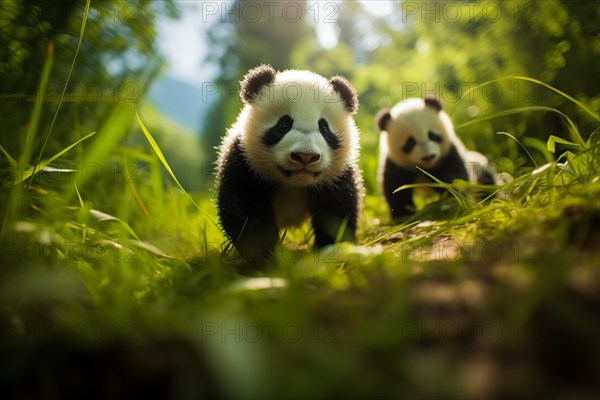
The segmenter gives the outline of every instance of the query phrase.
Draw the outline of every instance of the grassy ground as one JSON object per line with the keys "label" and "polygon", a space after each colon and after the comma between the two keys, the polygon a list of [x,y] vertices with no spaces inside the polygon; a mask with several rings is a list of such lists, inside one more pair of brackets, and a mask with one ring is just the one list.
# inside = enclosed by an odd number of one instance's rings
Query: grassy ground
{"label": "grassy ground", "polygon": [[[2,366],[1,382],[4,392],[16,398],[81,396],[85,393],[119,398],[141,392],[189,399],[204,395],[227,397],[473,397],[537,396],[593,398],[598,392],[600,345],[599,204],[598,143],[590,139],[561,160],[523,174],[504,189],[504,197],[482,202],[467,195],[459,183],[450,188],[454,194],[423,207],[412,219],[401,225],[386,225],[387,210],[381,196],[367,195],[359,245],[339,244],[318,252],[310,251],[311,230],[289,231],[273,262],[260,271],[244,272],[244,263],[225,247],[209,192],[188,198],[161,169],[161,159],[151,147],[134,149],[116,147],[96,135],[84,148],[75,168],[49,169],[31,174],[14,168],[6,172],[2,190],[2,269],[0,314]],[[117,110],[107,124],[133,117],[130,110]]]}
{"label": "grassy ground", "polygon": [[[497,197],[494,188],[455,183],[439,201],[424,205],[412,219],[390,226],[383,197],[372,193],[366,197],[358,245],[343,243],[313,253],[310,231],[307,227],[287,233],[272,262],[251,271],[227,246],[219,229],[211,192],[187,195],[169,174],[166,161],[146,130],[147,146],[132,148],[117,145],[138,121],[130,106],[118,106],[97,132],[32,169],[23,167],[7,152],[0,196],[2,206],[0,306],[1,387],[12,398],[120,397],[158,394],[172,398],[225,397],[476,398],[513,396],[559,398],[593,398],[598,394],[600,370],[600,252],[600,183],[597,133],[581,136],[572,123],[569,140],[550,138],[546,156],[557,161],[520,171]],[[35,159],[33,140],[26,140],[20,159]],[[486,201],[470,194],[475,188],[490,196]]]}

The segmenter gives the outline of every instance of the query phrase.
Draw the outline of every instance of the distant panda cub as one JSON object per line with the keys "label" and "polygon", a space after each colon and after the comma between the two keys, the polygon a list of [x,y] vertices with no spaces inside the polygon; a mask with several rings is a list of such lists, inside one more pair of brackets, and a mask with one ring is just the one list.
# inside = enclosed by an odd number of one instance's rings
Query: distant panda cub
{"label": "distant panda cub", "polygon": [[359,133],[352,117],[357,111],[358,103],[356,92],[345,78],[336,76],[328,80],[310,71],[290,70],[277,73],[270,65],[262,65],[249,71],[241,83],[240,95],[245,105],[235,122],[223,138],[217,163],[218,214],[225,233],[242,256],[249,261],[270,257],[279,240],[279,229],[299,225],[311,217],[317,248],[333,243],[342,228],[342,240],[354,240],[363,189],[361,173],[357,166],[359,143]]}
{"label": "distant panda cub", "polygon": [[436,98],[426,97],[425,99],[413,98],[397,104],[391,109],[383,109],[376,115],[376,124],[380,131],[380,152],[378,177],[393,218],[403,217],[411,213],[410,209],[413,205],[413,189],[408,189],[393,193],[397,188],[403,185],[424,182],[431,182],[430,178],[417,169],[416,165],[441,181],[449,183],[456,179],[467,180],[474,183],[493,184],[496,177],[495,171],[485,156],[477,152],[467,150],[455,133],[450,118],[442,109],[441,103]]}

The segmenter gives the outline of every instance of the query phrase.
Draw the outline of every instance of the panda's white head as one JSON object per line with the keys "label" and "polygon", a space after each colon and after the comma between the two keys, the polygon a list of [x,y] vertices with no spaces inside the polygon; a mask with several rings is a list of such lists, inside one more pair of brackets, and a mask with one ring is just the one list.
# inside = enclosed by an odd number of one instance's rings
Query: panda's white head
{"label": "panda's white head", "polygon": [[415,165],[425,169],[429,169],[435,166],[439,161],[450,149],[456,138],[450,118],[442,109],[441,103],[435,98],[426,97],[425,99],[415,98],[408,99],[395,105],[392,109],[381,109],[376,118],[376,123],[382,135],[381,143],[387,146],[387,157],[399,166],[410,167]]}
{"label": "panda's white head", "polygon": [[336,76],[328,80],[317,74],[308,71],[290,70],[278,73],[269,65],[262,65],[249,71],[242,82],[240,96],[246,105],[233,128],[239,132],[246,155],[253,169],[265,179],[285,185],[306,186],[330,182],[344,171],[348,165],[356,161],[358,150],[358,131],[351,115],[357,112],[358,102],[356,92],[344,77]]}

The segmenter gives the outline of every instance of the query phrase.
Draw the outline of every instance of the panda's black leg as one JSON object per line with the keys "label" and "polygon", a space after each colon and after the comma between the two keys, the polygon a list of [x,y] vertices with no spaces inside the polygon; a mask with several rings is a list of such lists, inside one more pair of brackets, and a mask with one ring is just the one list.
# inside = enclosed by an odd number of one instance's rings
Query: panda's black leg
{"label": "panda's black leg", "polygon": [[229,193],[223,191],[219,204],[219,213],[221,224],[227,235],[240,254],[247,260],[251,261],[270,257],[279,240],[279,232],[270,208],[265,208],[263,204],[271,204],[270,199],[259,199],[263,196],[254,197],[252,193],[245,196],[239,196],[235,193]]}
{"label": "panda's black leg", "polygon": [[317,188],[313,188],[309,189],[309,205],[312,215],[312,223],[315,236],[315,247],[320,248],[335,243],[336,239],[340,233],[340,229],[345,228],[341,235],[341,241],[356,241],[356,230],[358,218],[360,198],[355,181],[356,173],[353,168],[348,168],[341,177],[336,180],[333,184]]}
{"label": "panda's black leg", "polygon": [[232,147],[227,155],[219,177],[218,202],[218,212],[223,229],[238,251],[246,260],[253,261],[269,257],[272,253],[279,240],[279,232],[276,224],[272,207],[272,196],[274,188],[255,176],[249,167],[237,141]]}
{"label": "panda's black leg", "polygon": [[393,219],[398,219],[410,215],[412,211],[410,209],[413,205],[413,189],[405,189],[401,191],[395,192],[401,186],[414,183],[416,178],[415,172],[411,169],[399,167],[387,158],[384,171],[383,182],[383,192],[390,208],[391,214]]}
{"label": "panda's black leg", "polygon": [[[460,179],[468,181],[468,173],[464,161],[460,156],[455,146],[453,144],[448,152],[444,157],[440,159],[439,163],[428,172],[433,176],[439,180],[446,183],[451,183],[456,179]],[[441,194],[447,191],[443,188],[435,188],[436,192]]]}
{"label": "panda's black leg", "polygon": [[266,218],[257,218],[256,216],[246,217],[240,215],[238,220],[243,223],[236,223],[235,226],[224,227],[231,236],[231,240],[238,251],[245,259],[252,262],[265,259],[271,257],[274,250],[279,240],[279,232],[275,223],[270,221]]}
{"label": "panda's black leg", "polygon": [[386,198],[390,207],[392,219],[396,220],[411,214],[413,211],[409,208],[413,206],[413,189],[406,189],[399,192],[394,193],[390,192],[386,194]]}

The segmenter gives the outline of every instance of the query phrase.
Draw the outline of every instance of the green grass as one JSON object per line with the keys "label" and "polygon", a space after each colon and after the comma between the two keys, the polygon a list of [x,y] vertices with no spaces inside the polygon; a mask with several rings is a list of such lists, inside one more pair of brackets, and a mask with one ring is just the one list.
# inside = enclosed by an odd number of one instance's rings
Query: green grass
{"label": "green grass", "polygon": [[[433,184],[449,190],[436,202],[421,201],[418,213],[400,225],[389,225],[388,212],[381,194],[367,194],[357,244],[340,243],[318,252],[312,251],[310,227],[288,231],[273,260],[261,269],[248,272],[219,230],[212,192],[186,193],[140,116],[129,105],[117,105],[102,125],[53,157],[29,166],[40,120],[36,107],[21,156],[4,153],[9,165],[0,193],[3,219],[0,294],[2,385],[10,396],[62,398],[66,393],[129,394],[128,386],[149,394],[163,393],[179,399],[204,395],[227,397],[356,397],[433,397],[578,396],[592,398],[596,392],[600,349],[599,289],[600,188],[598,132],[579,132],[574,122],[565,115],[570,139],[550,135],[546,144],[521,138],[518,144],[542,154],[547,164],[520,169],[512,182],[503,187],[475,186],[462,182]],[[130,135],[144,135],[148,145],[131,148],[120,144]],[[73,168],[58,168],[66,160]],[[484,202],[474,191],[486,193]],[[493,117],[513,110],[499,110]]]}

